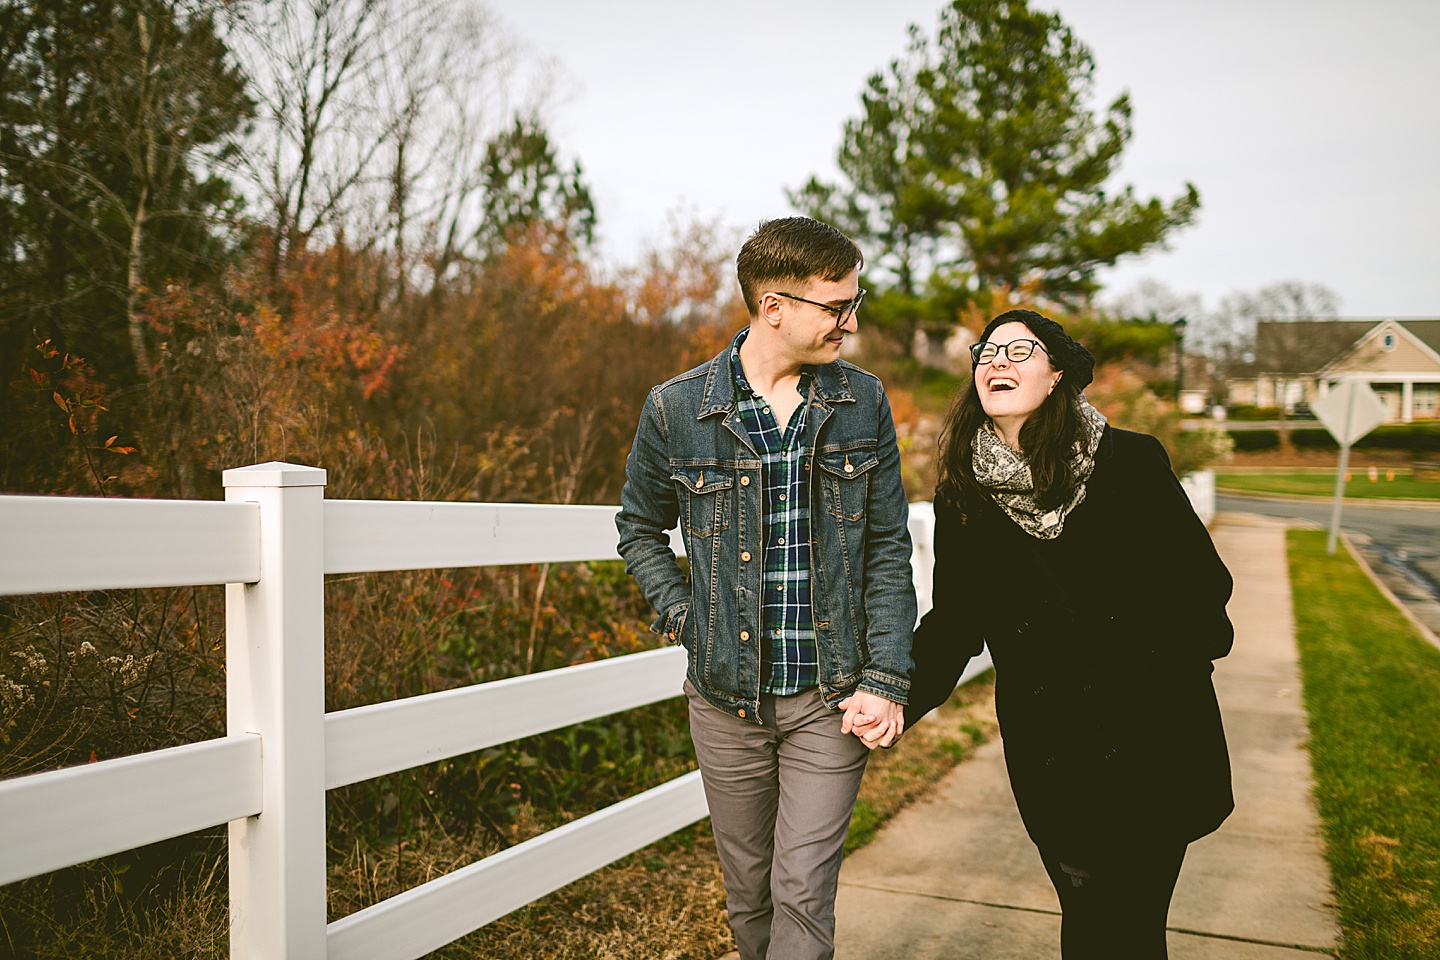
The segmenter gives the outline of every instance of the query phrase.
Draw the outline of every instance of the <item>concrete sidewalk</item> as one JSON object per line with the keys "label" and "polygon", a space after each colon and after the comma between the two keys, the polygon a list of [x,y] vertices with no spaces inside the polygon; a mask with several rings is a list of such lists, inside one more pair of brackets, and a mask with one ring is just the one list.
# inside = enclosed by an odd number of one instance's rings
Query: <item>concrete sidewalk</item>
{"label": "concrete sidewalk", "polygon": [[[1339,939],[1309,782],[1305,716],[1301,699],[1282,523],[1251,517],[1223,516],[1215,529],[1215,541],[1237,583],[1229,611],[1237,629],[1234,652],[1217,663],[1215,678],[1231,752],[1237,808],[1219,832],[1191,845],[1170,914],[1169,952],[1173,960],[1295,960],[1333,953]],[[1054,892],[1016,811],[998,738],[941,781],[931,796],[900,813],[874,841],[845,862],[838,901],[837,960],[867,960],[879,956],[924,960],[1029,960],[1059,956],[1059,911]]]}

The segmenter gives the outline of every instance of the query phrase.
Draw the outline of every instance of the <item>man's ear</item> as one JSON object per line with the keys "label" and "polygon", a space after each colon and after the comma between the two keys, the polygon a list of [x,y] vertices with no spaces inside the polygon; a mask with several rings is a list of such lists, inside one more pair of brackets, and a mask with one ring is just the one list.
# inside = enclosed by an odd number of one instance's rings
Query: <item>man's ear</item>
{"label": "man's ear", "polygon": [[780,297],[773,293],[766,293],[761,295],[757,309],[757,316],[773,328],[780,324],[782,306]]}

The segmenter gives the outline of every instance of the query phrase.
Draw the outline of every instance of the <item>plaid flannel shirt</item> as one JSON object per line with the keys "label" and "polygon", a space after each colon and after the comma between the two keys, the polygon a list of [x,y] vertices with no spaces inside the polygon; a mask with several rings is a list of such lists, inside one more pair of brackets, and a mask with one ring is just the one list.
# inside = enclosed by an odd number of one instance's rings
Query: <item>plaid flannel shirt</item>
{"label": "plaid flannel shirt", "polygon": [[811,370],[803,369],[797,388],[803,401],[782,429],[765,399],[754,392],[745,376],[738,351],[749,330],[743,328],[732,342],[731,365],[736,387],[737,409],[762,464],[764,549],[763,560],[761,628],[768,642],[761,671],[761,692],[787,696],[819,685],[818,653],[811,607],[811,564],[808,474],[810,451],[804,447]]}

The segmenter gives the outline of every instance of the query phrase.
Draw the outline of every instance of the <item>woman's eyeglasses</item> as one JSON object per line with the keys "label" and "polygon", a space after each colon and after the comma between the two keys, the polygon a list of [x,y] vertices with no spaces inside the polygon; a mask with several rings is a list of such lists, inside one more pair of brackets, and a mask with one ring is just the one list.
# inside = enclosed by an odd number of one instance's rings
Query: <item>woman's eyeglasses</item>
{"label": "woman's eyeglasses", "polygon": [[837,305],[822,303],[777,291],[772,291],[778,296],[818,307],[826,311],[836,318],[836,329],[843,327],[848,320],[856,315],[860,306],[866,295],[866,290],[860,289],[855,299]]}
{"label": "woman's eyeglasses", "polygon": [[969,349],[975,364],[988,364],[1003,352],[1009,361],[1017,363],[1030,359],[1036,349],[1044,349],[1040,341],[1029,339],[1018,339],[1005,344],[997,344],[986,341],[972,345]]}

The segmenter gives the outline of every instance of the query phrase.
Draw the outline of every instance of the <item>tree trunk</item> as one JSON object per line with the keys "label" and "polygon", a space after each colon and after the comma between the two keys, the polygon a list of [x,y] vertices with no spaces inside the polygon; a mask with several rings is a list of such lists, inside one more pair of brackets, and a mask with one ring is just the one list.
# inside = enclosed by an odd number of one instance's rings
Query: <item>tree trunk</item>
{"label": "tree trunk", "polygon": [[1294,450],[1287,416],[1286,401],[1288,380],[1277,378],[1275,382],[1275,399],[1277,412],[1279,448],[1283,454],[1292,454]]}
{"label": "tree trunk", "polygon": [[127,316],[129,336],[137,372],[141,379],[149,378],[155,371],[146,338],[145,323],[139,312],[140,300],[144,290],[143,267],[143,250],[144,234],[147,223],[149,189],[148,184],[142,186],[132,221],[127,274]]}

